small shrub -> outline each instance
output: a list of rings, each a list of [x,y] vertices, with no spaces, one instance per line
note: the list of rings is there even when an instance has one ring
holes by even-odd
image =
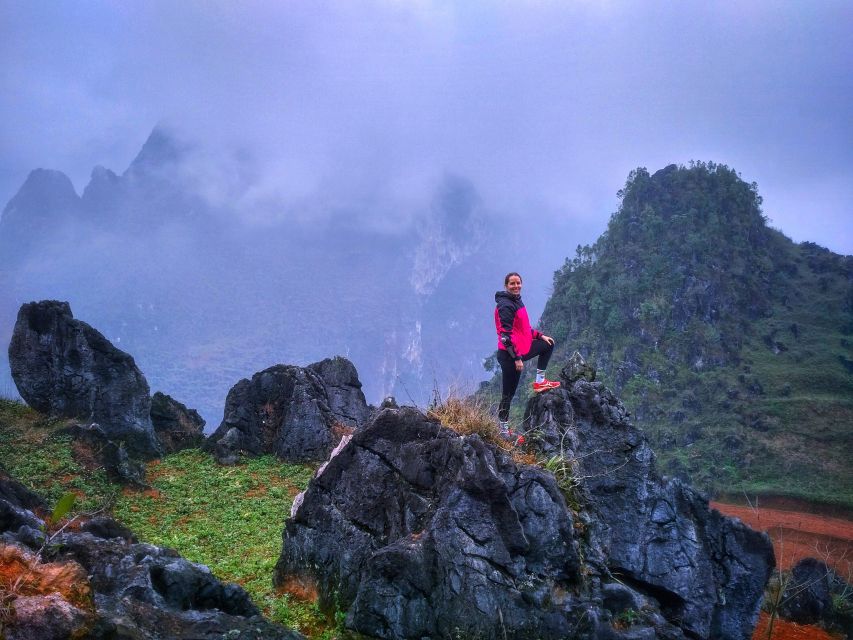
[[[575,476],[573,468],[573,461],[561,454],[557,454],[549,458],[538,461],[539,466],[545,470],[553,474],[561,491],[565,498],[568,506],[572,511],[576,512],[580,510],[580,502],[577,493],[577,489],[579,485],[579,479]]]

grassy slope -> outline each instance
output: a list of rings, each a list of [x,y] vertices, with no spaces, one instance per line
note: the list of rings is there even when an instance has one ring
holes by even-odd
[[[753,322],[744,334],[738,365],[718,367],[699,373],[683,369],[678,371],[670,388],[644,389],[641,383],[627,386],[622,394],[627,406],[646,417],[638,423],[648,431],[664,471],[684,472],[702,488],[721,493],[775,494],[848,507],[853,506],[853,469],[849,462],[853,448],[853,379],[841,361],[851,355],[844,334],[846,288],[840,279],[830,280],[826,289],[820,285],[821,276],[806,266],[802,250],[791,243],[788,249],[800,269],[790,283],[791,294],[773,306],[768,315]],[[671,420],[680,410],[688,416],[681,424]],[[755,393],[746,389],[756,382],[759,386]],[[788,350],[779,350],[774,343],[782,343]],[[796,337],[790,328],[795,323],[798,328]]]
[[[775,304],[770,315],[756,322],[741,354],[752,375],[761,383],[764,392],[750,399],[748,411],[762,420],[762,429],[749,434],[764,455],[756,456],[751,468],[739,467],[733,477],[747,492],[776,493],[853,506],[853,467],[850,463],[853,446],[853,378],[843,363],[851,356],[848,332],[847,285],[841,278],[829,278],[809,267],[805,249],[789,243],[790,258],[797,266],[797,273],[791,276],[791,293],[784,302]],[[766,343],[770,336],[785,347],[785,351]]]
[[[264,613],[276,622],[297,629],[314,638],[332,638],[337,632],[313,605],[295,601],[287,594],[277,594],[272,584],[272,572],[280,551],[283,522],[297,493],[305,488],[313,472],[311,466],[285,464],[268,455],[233,467],[220,466],[206,453],[196,450],[184,451],[148,464],[148,480],[153,489],[134,491],[112,484],[102,471],[86,469],[74,460],[71,440],[55,433],[64,423],[51,420],[17,402],[0,399],[0,450],[4,451],[3,464],[10,474],[54,504],[64,493],[71,491],[79,496],[75,512],[79,514],[105,509],[135,532],[141,541],[176,549],[187,559],[207,565],[219,579],[241,584]]]
[[[853,470],[849,462],[853,446],[853,378],[842,363],[851,354],[845,333],[847,284],[839,277],[829,278],[808,266],[807,248],[780,241],[777,248],[798,268],[789,280],[789,294],[744,331],[739,364],[712,368],[699,374],[683,369],[678,371],[670,388],[650,389],[628,384],[623,395],[628,408],[638,409],[646,421],[639,421],[648,431],[664,470],[685,472],[701,486],[714,492],[782,495],[848,507],[853,506]],[[677,423],[670,419],[680,410],[688,417]],[[749,386],[758,383],[756,390],[749,392]]]
[[[696,371],[682,365],[674,369],[674,375],[655,385],[642,375],[634,376],[620,393],[628,408],[641,417],[636,422],[647,431],[664,472],[684,474],[701,488],[716,493],[781,495],[848,507],[853,506],[853,467],[849,463],[853,450],[853,377],[842,362],[851,356],[849,336],[845,336],[847,283],[837,277],[829,278],[809,267],[805,249],[790,242],[778,243],[799,268],[789,283],[789,294],[743,331],[739,363]],[[615,386],[605,371],[602,380]],[[779,350],[775,343],[783,343],[785,350]],[[797,324],[796,337],[790,328]]]

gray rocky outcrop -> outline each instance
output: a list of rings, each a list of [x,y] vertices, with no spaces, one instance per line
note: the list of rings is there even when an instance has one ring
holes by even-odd
[[[124,443],[132,455],[157,458],[162,452],[151,423],[148,383],[130,355],[116,348],[99,332],[84,322],[74,319],[68,302],[46,300],[21,305],[9,347],[9,360],[13,379],[23,399],[33,408],[47,414],[98,423],[110,440]]]
[[[381,401],[379,409],[398,409],[399,406],[394,396],[387,396]]]
[[[284,589],[309,586],[318,592],[320,607],[345,609],[347,627],[378,638],[473,637],[486,639],[629,638],[706,638],[747,640],[751,635],[765,583],[775,560],[769,538],[710,509],[706,500],[683,483],[659,479],[654,470],[654,457],[641,432],[631,426],[622,404],[599,384],[581,379],[570,388],[550,391],[531,398],[528,416],[532,422],[553,421],[545,427],[558,435],[564,463],[552,474],[537,466],[516,463],[510,455],[474,435],[461,437],[412,408],[382,410],[367,427],[357,431],[312,481],[285,524],[282,553],[276,567],[275,582]]]
[[[832,609],[831,577],[834,573],[826,564],[814,558],[804,558],[793,567],[784,589],[780,614],[787,619],[802,624],[814,624],[825,618]]]
[[[0,464],[0,501],[5,501],[5,505],[13,505],[28,510],[46,510],[47,507],[45,501],[38,495],[10,476],[6,469]],[[4,527],[2,521],[0,521],[0,528]]]
[[[196,640],[230,638],[249,640],[298,640],[302,635],[273,624],[263,618],[244,590],[239,585],[222,583],[204,566],[189,562],[172,550],[135,542],[131,533],[119,524],[106,518],[85,522],[80,532],[65,531],[55,535],[45,546],[44,522],[21,502],[15,503],[18,488],[6,486],[11,480],[0,478],[0,513],[18,513],[17,521],[0,518],[0,559],[7,572],[17,566],[30,586],[27,593],[15,594],[3,623],[4,636],[10,640],[83,637],[93,640],[114,640],[118,638],[144,638],[150,640]]]
[[[172,453],[183,449],[200,447],[204,441],[204,431],[205,422],[195,409],[190,409],[170,396],[157,391],[151,398],[151,406],[150,413],[151,421],[159,442],[164,453]]]
[[[656,597],[668,618],[677,620],[686,633],[703,638],[747,638],[758,614],[760,598],[775,563],[770,538],[710,508],[706,498],[681,481],[660,478],[655,471],[654,455],[643,433],[632,425],[623,404],[601,383],[579,379],[569,388],[558,389],[531,399],[527,411],[528,429],[564,434],[560,454],[571,470],[577,498],[590,517],[591,529],[611,572],[636,590]]]
[[[74,440],[73,454],[76,460],[86,468],[92,469],[100,467],[105,471],[112,480],[128,485],[145,486],[145,464],[136,457],[132,456],[124,442],[111,439],[103,428],[97,423],[91,424],[72,424],[60,430],[60,433],[70,435]]]
[[[304,367],[289,365],[276,365],[255,374],[252,378],[239,381],[228,393],[223,421],[205,444],[222,464],[234,464],[242,454],[257,455],[272,453],[287,461],[322,461],[327,459],[332,449],[366,417],[369,411],[363,396],[355,369],[350,362],[342,358],[335,358]]]
[[[560,375],[565,384],[571,385],[578,380],[584,379],[590,382],[595,381],[596,375],[596,368],[587,362],[578,351],[574,351],[569,358],[566,365],[562,369]]]
[[[311,483],[293,517],[286,524],[282,554],[276,568],[275,580],[279,586],[309,582],[319,590],[321,607],[332,609],[336,604],[349,610],[347,624],[365,634],[383,638],[468,637],[494,626],[498,610],[511,637],[555,626],[563,632],[582,621],[588,603],[579,604],[569,592],[578,585],[580,561],[573,533],[573,520],[553,477],[534,467],[519,469],[506,454],[485,444],[478,436],[462,438],[412,408],[382,410],[370,426],[358,431]],[[557,592],[577,606],[546,606]]]
[[[364,424],[367,420],[370,413],[355,366],[346,358],[335,356],[307,366],[319,375],[325,388],[329,407],[332,413],[339,422],[354,429]]]

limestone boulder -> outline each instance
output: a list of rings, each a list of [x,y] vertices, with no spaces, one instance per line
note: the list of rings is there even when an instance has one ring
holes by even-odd
[[[190,409],[170,396],[157,391],[151,398],[151,408],[150,413],[152,424],[161,447],[166,454],[176,452],[183,449],[200,447],[204,441],[204,430],[205,422],[195,409]]]
[[[816,624],[834,633],[840,634],[844,637],[853,637],[853,586],[822,560],[810,556],[799,561],[791,570],[786,579],[779,612],[781,617],[799,624]]]
[[[588,363],[578,351],[574,351],[570,357],[567,363],[561,370],[561,377],[569,386],[578,380],[584,379],[590,382],[595,381],[596,375],[596,371],[595,367]]]
[[[776,561],[768,535],[753,531],[736,519],[728,518],[710,508],[706,498],[681,481],[662,478],[656,472],[654,455],[643,432],[632,425],[625,407],[604,384],[580,378],[572,384],[564,378],[565,387],[532,397],[527,408],[528,426],[533,432],[554,433],[562,445],[555,451],[569,471],[576,498],[591,522],[592,538],[609,571],[642,593],[655,596],[666,616],[695,637],[748,639],[757,617],[762,593]]]
[[[356,369],[352,362],[345,358],[337,356],[307,366],[319,375],[325,388],[329,407],[336,419],[341,423],[354,429],[366,423],[370,415],[370,408],[366,401]]]
[[[385,409],[343,445],[313,479],[287,519],[274,582],[284,590],[317,592],[321,608],[345,610],[347,627],[375,638],[475,637],[485,639],[684,639],[749,640],[756,621],[763,590],[775,561],[769,538],[709,508],[707,500],[685,484],[657,476],[654,456],[642,432],[633,426],[622,403],[603,385],[580,377],[572,385],[533,396],[526,411],[533,429],[554,437],[546,443],[553,453],[547,466],[530,465],[474,435],[460,436],[412,408]]]
[[[282,553],[276,567],[275,582],[282,588],[308,584],[319,592],[321,607],[329,610],[339,605],[348,610],[347,624],[362,633],[379,638],[502,637],[494,631],[502,627],[509,637],[562,638],[571,629],[595,625],[595,616],[589,617],[592,604],[576,593],[582,578],[574,520],[553,477],[536,467],[518,467],[507,454],[486,444],[478,435],[462,438],[412,408],[382,410],[370,425],[358,431],[312,482],[284,531]]]
[[[295,462],[327,460],[335,446],[365,420],[370,411],[364,399],[355,369],[348,360],[338,357],[304,367],[289,365],[275,365],[239,382],[228,392],[223,421],[205,443],[205,447],[213,452],[218,461],[224,464],[233,464],[243,455],[274,454],[283,460]]]
[[[130,355],[116,348],[99,332],[84,322],[74,319],[68,302],[46,300],[24,304],[20,307],[9,348],[9,360],[13,379],[23,399],[36,410],[51,415],[98,423],[111,440],[124,443],[133,456],[156,457],[163,454],[150,419],[150,393],[148,383]]]

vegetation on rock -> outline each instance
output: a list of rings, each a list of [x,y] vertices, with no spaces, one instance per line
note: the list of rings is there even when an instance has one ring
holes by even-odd
[[[697,162],[687,167],[672,165],[651,175],[643,167],[632,172],[620,193],[621,203],[603,235],[593,245],[581,247],[555,274],[553,292],[541,319],[541,329],[558,340],[553,362],[561,362],[576,349],[598,366],[600,377],[620,395],[650,438],[664,471],[688,478],[699,487],[715,492],[779,494],[853,506],[853,470],[850,465],[853,413],[853,260],[809,243],[796,244],[766,224],[756,183],[746,184],[735,171],[723,165]],[[518,419],[523,402],[514,403]]]

